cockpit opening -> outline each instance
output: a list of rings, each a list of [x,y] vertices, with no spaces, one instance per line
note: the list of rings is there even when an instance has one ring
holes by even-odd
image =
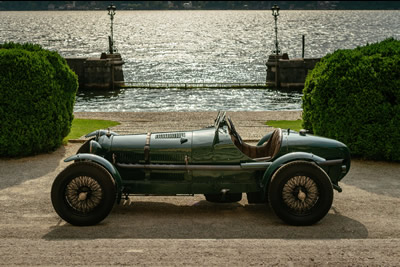
[[[281,145],[282,135],[282,130],[279,128],[275,129],[271,136],[263,145],[257,146],[250,145],[244,142],[239,134],[236,130],[232,120],[228,116],[227,122],[229,133],[231,137],[232,141],[235,145],[242,153],[251,158],[257,161],[267,161],[273,158],[277,154],[279,150]]]

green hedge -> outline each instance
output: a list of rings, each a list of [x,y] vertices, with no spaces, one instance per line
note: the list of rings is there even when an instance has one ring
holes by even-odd
[[[332,138],[339,140],[346,144],[354,155],[369,159],[400,161],[400,41],[390,38],[378,43],[372,44],[350,50],[338,50],[323,57],[307,77],[303,93],[303,127],[310,130],[315,134]]]
[[[53,150],[60,146],[64,137],[68,135],[73,118],[73,109],[76,92],[78,87],[77,76],[68,66],[65,60],[58,53],[42,49],[39,45],[6,43],[0,45],[0,116],[1,120],[0,143],[0,156],[25,156]]]

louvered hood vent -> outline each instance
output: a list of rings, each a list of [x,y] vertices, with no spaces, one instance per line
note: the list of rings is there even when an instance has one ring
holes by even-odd
[[[178,139],[184,137],[185,137],[185,133],[164,133],[160,134],[156,134],[155,136],[155,139]]]

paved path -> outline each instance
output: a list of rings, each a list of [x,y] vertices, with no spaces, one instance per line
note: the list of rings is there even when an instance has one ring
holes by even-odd
[[[296,227],[283,224],[266,205],[249,205],[245,197],[237,203],[219,205],[206,202],[201,194],[190,197],[135,197],[131,206],[115,206],[110,215],[101,224],[90,227],[74,227],[61,220],[53,209],[50,199],[50,191],[53,180],[68,164],[62,160],[76,152],[80,144],[70,144],[52,153],[18,159],[0,159],[0,265],[6,266],[27,265],[50,266],[58,265],[103,266],[117,265],[144,266],[337,266],[398,266],[400,261],[400,164],[358,160],[353,160],[351,170],[341,183],[343,193],[335,192],[333,206],[325,218],[315,225],[306,227]],[[215,112],[198,114],[172,113],[131,114],[77,113],[77,117],[99,117],[123,122],[121,128],[131,123],[133,131],[145,132],[149,129],[162,131],[203,127],[214,120]],[[233,113],[232,118],[248,138],[254,132],[250,126],[260,127],[257,137],[265,127],[257,124],[272,118],[283,118],[286,114],[273,113]],[[287,112],[288,117],[296,113]]]

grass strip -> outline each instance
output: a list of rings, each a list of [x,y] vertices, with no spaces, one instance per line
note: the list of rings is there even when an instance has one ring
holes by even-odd
[[[107,129],[108,127],[112,127],[120,124],[119,122],[106,120],[81,119],[75,119],[72,121],[72,125],[71,130],[68,136],[63,139],[63,143],[65,144],[71,139],[78,139],[82,136],[99,129]]]
[[[292,130],[298,131],[302,129],[302,120],[270,120],[265,123],[265,124],[272,127],[286,129],[290,128]]]

